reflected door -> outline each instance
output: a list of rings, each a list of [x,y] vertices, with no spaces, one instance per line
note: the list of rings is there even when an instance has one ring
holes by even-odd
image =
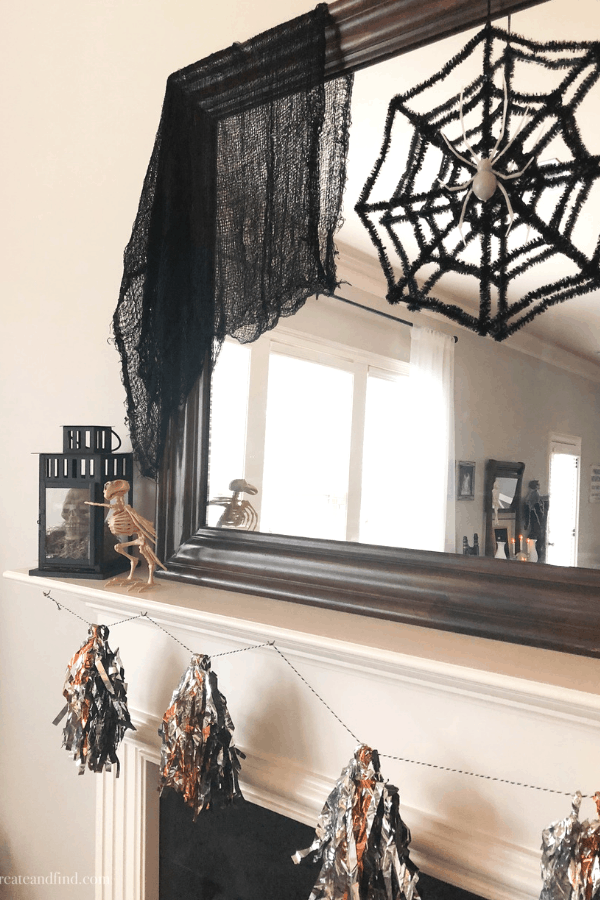
[[[574,438],[572,443],[568,441],[551,441],[550,450],[549,502],[548,525],[548,539],[547,562],[554,565],[577,566],[577,555],[580,467],[580,441]]]

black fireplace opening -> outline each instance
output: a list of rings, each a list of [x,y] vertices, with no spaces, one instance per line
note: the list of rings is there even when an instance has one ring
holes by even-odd
[[[314,828],[244,800],[222,808],[216,808],[200,814],[194,823],[192,810],[183,802],[182,795],[167,789],[160,798],[159,900],[308,900],[320,869],[320,862],[312,862],[310,857],[297,866],[291,858],[295,851],[310,846],[314,837]],[[417,887],[422,900],[482,900],[475,895],[421,873]]]
[[[192,810],[184,804],[182,796],[174,791],[164,791],[160,801],[160,868],[159,872],[160,900],[276,900],[307,900],[319,872],[319,864],[306,860],[299,865],[294,864],[291,857],[296,850],[310,846],[314,836],[313,828],[247,801],[240,801],[220,809],[215,808],[200,814],[194,823]]]

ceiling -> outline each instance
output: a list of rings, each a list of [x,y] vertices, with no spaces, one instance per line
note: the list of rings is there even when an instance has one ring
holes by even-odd
[[[477,31],[469,31],[357,73],[354,85],[347,188],[344,203],[344,224],[338,235],[340,243],[376,259],[376,253],[368,234],[354,210],[354,206],[379,154],[388,104],[391,98],[426,80],[458,52]],[[548,310],[507,341],[515,343],[524,332],[600,365],[600,292],[596,291],[582,297],[566,301]],[[600,0],[551,0],[540,5],[512,16],[511,31],[540,42],[555,40],[600,40]],[[579,109],[578,123],[588,150],[600,155],[600,84],[596,84]],[[438,290],[436,296],[450,301],[460,298],[464,306],[476,308],[478,303],[477,284],[472,278],[469,285],[463,281],[448,282],[443,297]],[[593,246],[600,231],[600,184],[597,193],[590,196],[587,215],[579,220]],[[396,145],[406,148],[398,166],[405,162],[412,131],[407,124]],[[564,144],[553,142],[547,150],[548,157],[566,161]],[[532,267],[517,289],[525,291],[536,285],[537,267]],[[555,261],[550,277],[558,279],[564,275],[560,261]],[[465,83],[458,86],[458,92],[476,76],[478,68],[465,72]],[[537,83],[526,86],[542,92],[544,86]],[[496,20],[499,27],[507,29],[505,20]],[[462,204],[464,193],[459,193],[457,202]],[[524,234],[524,225],[518,230]]]

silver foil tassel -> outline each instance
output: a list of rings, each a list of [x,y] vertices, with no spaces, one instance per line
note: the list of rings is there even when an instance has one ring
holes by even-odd
[[[165,713],[159,733],[162,739],[160,783],[159,790],[170,787],[182,794],[185,802],[194,810],[194,820],[201,811],[209,809],[215,801],[229,802],[242,797],[238,782],[239,758],[245,755],[235,747],[233,736],[234,726],[228,711],[225,697],[219,692],[216,675],[210,669],[209,656],[194,655],[177,688],[173,693],[170,706]]]
[[[418,870],[409,857],[410,831],[400,817],[398,789],[384,782],[379,769],[378,753],[365,745],[360,745],[355,752],[354,757],[343,771],[327,800],[317,822],[315,838],[310,847],[295,854],[292,858],[296,864],[311,853],[324,861],[309,900],[420,900],[417,888]]]
[[[579,821],[579,814],[582,798],[581,792],[577,792],[573,797],[571,815],[554,823],[543,831],[541,869],[543,885],[539,900],[600,900],[600,791],[594,795],[599,818],[593,820]]]
[[[597,811],[597,818],[593,820],[588,820],[582,823],[579,836],[577,865],[575,870],[577,878],[573,884],[575,897],[579,900],[597,900],[600,896],[600,791],[594,795]]]

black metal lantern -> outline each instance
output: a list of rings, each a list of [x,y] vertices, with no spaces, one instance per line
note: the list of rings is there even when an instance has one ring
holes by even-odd
[[[112,450],[112,435],[122,442],[109,426],[64,426],[63,431],[63,453],[40,454],[39,505],[39,568],[30,571],[31,575],[92,578],[104,579],[129,568],[129,561],[113,550],[117,539],[110,532],[107,525],[109,509],[87,505],[85,501],[104,503],[103,491],[106,483],[118,479],[123,479],[133,485],[133,455],[129,453],[117,453]],[[131,490],[127,502],[132,503]]]

